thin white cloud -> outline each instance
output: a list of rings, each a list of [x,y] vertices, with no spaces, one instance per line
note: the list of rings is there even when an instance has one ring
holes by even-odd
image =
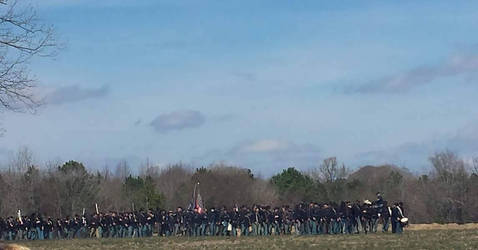
[[[66,103],[77,102],[82,101],[88,99],[101,98],[106,96],[109,92],[109,88],[106,84],[98,88],[83,88],[77,85],[72,86],[61,87],[56,89],[50,93],[45,96],[44,101],[46,104],[57,105]]]
[[[269,152],[274,152],[282,150],[286,150],[287,148],[291,146],[289,143],[283,141],[277,140],[265,139],[267,140],[259,140],[243,146],[240,150],[244,152],[256,152],[260,153]]]
[[[421,142],[410,142],[386,149],[370,151],[360,153],[355,156],[355,163],[361,165],[374,164],[372,165],[383,164],[394,164],[417,170],[421,169],[423,170],[430,166],[428,159],[430,156],[437,152],[448,150],[455,152],[461,156],[469,158],[478,156],[478,121],[468,123],[464,128],[460,129],[454,134],[444,135]]]
[[[175,130],[180,130],[192,128],[196,128],[202,126],[205,122],[206,118],[201,112],[193,110],[182,110],[180,111],[173,111],[175,112],[161,114],[153,120],[150,124],[157,132],[164,133]]]
[[[475,79],[478,75],[478,54],[474,53],[456,53],[437,65],[423,66],[417,67],[408,71],[394,75],[371,81],[365,84],[353,89],[347,92],[370,93],[399,93],[408,91],[419,86],[429,84],[437,80],[448,77],[454,77],[463,76],[466,80]]]

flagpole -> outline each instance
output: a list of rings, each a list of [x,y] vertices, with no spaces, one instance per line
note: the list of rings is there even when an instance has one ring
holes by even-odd
[[[197,203],[194,205],[198,205],[197,202],[198,202],[197,199],[197,195],[199,195],[199,187],[200,183],[198,181],[197,183],[197,187],[198,185],[196,199],[195,203]]]
[[[200,183],[198,182],[196,183],[195,184],[193,194],[193,207],[194,205],[193,210],[196,206],[196,201],[197,203],[196,198],[196,191],[197,185]]]

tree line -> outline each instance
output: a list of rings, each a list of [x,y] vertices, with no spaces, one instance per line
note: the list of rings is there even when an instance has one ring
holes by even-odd
[[[13,216],[20,209],[24,214],[37,213],[60,217],[82,213],[83,209],[90,213],[95,211],[95,203],[103,211],[127,211],[158,208],[172,210],[179,206],[187,207],[191,200],[194,186],[198,182],[202,198],[206,207],[215,207],[258,204],[275,206],[314,201],[318,202],[361,201],[375,197],[375,193],[380,191],[389,202],[400,201],[404,202],[407,214],[413,223],[452,223],[478,222],[478,158],[467,162],[454,153],[447,151],[434,154],[429,158],[431,169],[427,174],[415,175],[405,168],[392,165],[374,166],[364,166],[352,171],[334,157],[324,159],[317,168],[304,172],[292,167],[283,170],[270,178],[257,177],[250,169],[222,164],[216,164],[196,169],[183,164],[175,164],[162,169],[148,164],[142,168],[139,174],[132,174],[127,162],[123,161],[112,169],[90,170],[80,162],[70,161],[63,163],[48,163],[43,166],[34,165],[29,149],[22,149],[16,155],[15,159],[0,171],[0,217]]]

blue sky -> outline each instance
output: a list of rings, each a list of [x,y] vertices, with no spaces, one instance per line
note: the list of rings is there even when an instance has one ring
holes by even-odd
[[[42,58],[31,63],[31,71],[39,81],[37,90],[47,103],[35,115],[3,112],[0,120],[6,132],[0,139],[0,158],[5,163],[19,147],[28,146],[38,162],[73,159],[85,162],[91,168],[114,167],[117,161],[127,159],[134,168],[147,159],[162,166],[172,163],[181,162],[199,166],[221,161],[245,167],[267,176],[289,166],[306,170],[317,166],[322,158],[334,156],[352,168],[367,164],[397,164],[419,172],[429,168],[427,158],[434,152],[450,149],[465,157],[478,156],[478,84],[478,35],[475,30],[478,20],[478,4],[466,2],[434,1],[207,1],[137,1],[44,0],[32,2],[43,20],[54,25],[66,47],[54,60]]]

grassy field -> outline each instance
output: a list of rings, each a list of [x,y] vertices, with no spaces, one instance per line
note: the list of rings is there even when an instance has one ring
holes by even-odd
[[[105,239],[99,240],[91,239],[71,240],[24,242],[16,242],[19,244],[35,249],[73,249],[77,250],[86,249],[187,249],[320,249],[369,249],[373,248],[390,249],[478,249],[478,230],[474,228],[466,229],[433,229],[417,230],[408,230],[401,235],[385,234],[381,233],[364,235],[330,235],[308,236],[286,236],[229,238],[225,237],[205,238],[187,238],[177,237],[161,238],[155,237],[151,238],[131,239]]]

